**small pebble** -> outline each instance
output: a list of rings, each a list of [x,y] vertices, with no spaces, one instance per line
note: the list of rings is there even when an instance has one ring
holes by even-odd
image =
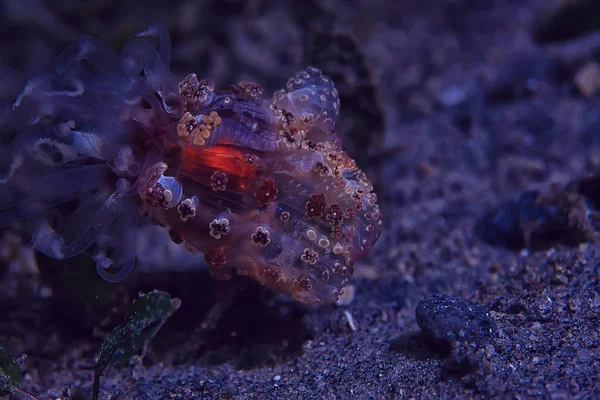
[[[341,295],[336,303],[339,306],[345,306],[349,305],[353,302],[355,295],[356,290],[354,285],[350,284],[344,288],[344,291],[342,295]]]
[[[582,67],[575,76],[574,80],[577,87],[583,96],[587,97],[591,97],[597,93],[600,89],[600,66],[594,62],[590,62]]]

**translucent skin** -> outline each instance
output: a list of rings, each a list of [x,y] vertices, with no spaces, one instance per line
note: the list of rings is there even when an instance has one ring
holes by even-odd
[[[168,70],[168,36],[154,27],[144,33],[159,35],[162,42],[158,51],[139,38],[126,46],[117,68],[106,58],[89,61],[104,66],[92,82],[80,78],[81,47],[63,57],[73,70],[66,77],[76,91],[65,95],[26,93],[35,106],[27,105],[26,116],[34,120],[45,107],[51,116],[49,124],[34,123],[25,136],[33,139],[12,146],[15,162],[8,170],[5,184],[20,197],[1,203],[0,223],[19,217],[33,221],[33,245],[54,258],[68,258],[96,243],[94,253],[99,273],[107,280],[119,281],[131,271],[137,216],[142,211],[149,212],[156,223],[169,227],[172,240],[204,255],[214,277],[227,280],[234,273],[250,276],[272,289],[291,296],[299,302],[315,305],[336,302],[352,273],[354,262],[366,254],[381,234],[382,221],[370,181],[341,148],[341,142],[334,132],[340,105],[333,83],[312,66],[301,71],[269,99],[262,99],[262,89],[252,82],[242,82],[227,91],[216,91],[211,83],[199,80],[193,73],[178,84]],[[61,162],[46,162],[45,168],[31,168],[40,161],[31,150],[39,137],[42,126],[60,146],[53,146]],[[71,222],[48,218],[48,210],[75,198],[88,205],[75,212]],[[31,181],[45,181],[55,176],[54,188],[65,188],[65,194],[57,197],[47,190],[31,189]],[[80,133],[87,117],[100,128],[107,123],[118,129],[85,129],[87,136]],[[101,109],[101,121],[80,103],[85,99]],[[110,89],[112,103],[105,104],[97,89]],[[102,44],[96,44],[83,50],[96,54]],[[38,204],[39,208],[22,206],[23,199]],[[84,135],[84,145],[76,147],[77,137]],[[85,179],[96,173],[95,185]],[[113,265],[120,268],[117,273],[108,272]],[[78,83],[87,90],[77,93]],[[78,234],[62,234],[75,228]],[[77,177],[66,182],[67,173]],[[124,239],[104,240],[106,236]]]
[[[54,72],[31,78],[9,108],[0,108],[0,191],[0,228],[19,220],[31,234],[33,245],[41,252],[58,259],[69,258],[86,251],[96,259],[98,272],[107,280],[116,282],[125,278],[133,268],[135,256],[135,233],[140,213],[139,193],[146,185],[144,172],[158,161],[176,161],[178,145],[169,138],[183,110],[177,87],[177,80],[168,69],[170,46],[168,33],[151,26],[128,43],[119,55],[103,42],[85,36],[58,57]],[[161,42],[158,50],[141,36],[158,36]],[[13,87],[2,73],[3,87]],[[0,104],[6,104],[6,93],[0,93]]]

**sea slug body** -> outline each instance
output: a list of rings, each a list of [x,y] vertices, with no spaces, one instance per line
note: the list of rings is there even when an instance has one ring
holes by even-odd
[[[235,273],[248,276],[305,304],[316,305],[335,302],[343,292],[357,260],[365,256],[381,234],[382,220],[373,187],[366,176],[343,150],[335,129],[341,107],[334,83],[313,66],[301,70],[270,98],[263,98],[264,91],[257,83],[244,81],[226,90],[218,90],[213,83],[191,74],[179,82],[168,69],[170,49],[167,33],[152,27],[128,43],[119,56],[102,43],[87,36],[58,58],[56,73],[31,79],[15,102],[10,131],[11,143],[0,148],[13,161],[2,172],[4,190],[11,194],[0,201],[0,226],[21,218],[31,230],[35,248],[54,258],[68,258],[91,248],[100,274],[109,281],[123,280],[133,268],[137,218],[143,213],[149,213],[155,223],[168,227],[172,240],[194,252],[203,252],[214,278],[227,279]],[[74,201],[74,210],[58,217],[58,206]],[[161,42],[158,50],[142,37],[157,34]]]

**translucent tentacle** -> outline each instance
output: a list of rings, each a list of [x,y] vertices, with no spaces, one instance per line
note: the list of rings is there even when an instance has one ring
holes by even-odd
[[[39,226],[33,234],[32,238],[34,247],[40,252],[56,259],[60,259],[64,258],[64,254],[63,250],[64,244],[64,239],[51,228],[47,220],[42,220]]]
[[[71,46],[62,52],[57,61],[56,71],[60,74],[77,67],[82,60],[86,60],[96,68],[103,74],[109,74],[118,73],[118,68],[119,64],[117,55],[111,47],[107,44],[90,36],[84,35],[79,39],[78,43]]]
[[[142,39],[135,39],[125,45],[122,52],[122,63],[124,71],[131,76],[138,76],[142,73],[153,83],[162,77],[170,74],[157,51],[155,47],[147,41]]]
[[[64,246],[63,250],[64,258],[72,257],[80,253],[93,244],[99,234],[118,217],[122,210],[123,204],[123,195],[118,192],[114,192],[103,204],[80,237],[71,243]]]
[[[170,36],[167,30],[162,27],[155,25],[150,25],[147,29],[135,35],[135,37],[150,37],[154,36],[159,38],[159,47],[158,51],[161,59],[165,66],[169,65],[171,57],[171,43]]]
[[[82,81],[78,77],[70,76],[65,76],[60,79],[57,79],[57,83],[58,83],[66,88],[63,90],[53,90],[49,89],[43,93],[48,96],[60,96],[77,97],[82,95],[85,91],[85,87]]]
[[[69,170],[25,180],[17,176],[14,183],[6,184],[0,184],[0,189],[4,193],[0,200],[0,228],[6,226],[14,221],[31,217],[70,200],[76,196],[77,192],[84,191],[97,187],[105,172],[105,167],[101,165],[79,167]]]
[[[139,220],[139,216],[134,205],[130,203],[126,208],[123,216],[120,222],[123,235],[122,246],[121,244],[122,257],[114,265],[112,260],[102,256],[96,258],[96,268],[99,275],[105,280],[112,283],[116,283],[125,279],[133,270],[135,262],[136,250],[137,228],[137,224]],[[112,273],[108,271],[112,267],[119,268],[118,272]]]
[[[47,255],[56,259],[70,258],[82,252],[94,243],[99,234],[116,219],[121,212],[123,205],[123,195],[117,192],[115,192],[107,199],[97,212],[82,234],[71,243],[65,244],[65,238],[54,231],[46,219],[41,221],[32,236],[33,245],[39,251]]]

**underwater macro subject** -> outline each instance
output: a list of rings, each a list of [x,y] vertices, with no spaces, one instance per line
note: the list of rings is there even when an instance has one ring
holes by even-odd
[[[171,239],[193,252],[202,252],[214,278],[229,279],[232,274],[246,275],[305,304],[318,305],[337,301],[353,272],[354,261],[366,255],[381,234],[382,220],[372,183],[344,151],[335,130],[341,104],[334,84],[315,67],[307,67],[288,80],[285,87],[266,99],[258,83],[243,81],[226,90],[217,90],[212,83],[191,73],[180,82],[169,70],[170,38],[166,31],[152,25],[125,45],[120,55],[100,40],[85,36],[58,57],[54,73],[30,78],[10,109],[1,114],[0,124],[9,137],[1,144],[2,168],[0,211],[0,227],[19,221],[25,226],[37,251],[56,259],[66,259],[85,252],[95,259],[98,273],[109,282],[120,282],[132,272],[135,260],[136,229],[140,216],[147,215],[157,224],[168,227]],[[158,38],[158,49],[146,38]]]

